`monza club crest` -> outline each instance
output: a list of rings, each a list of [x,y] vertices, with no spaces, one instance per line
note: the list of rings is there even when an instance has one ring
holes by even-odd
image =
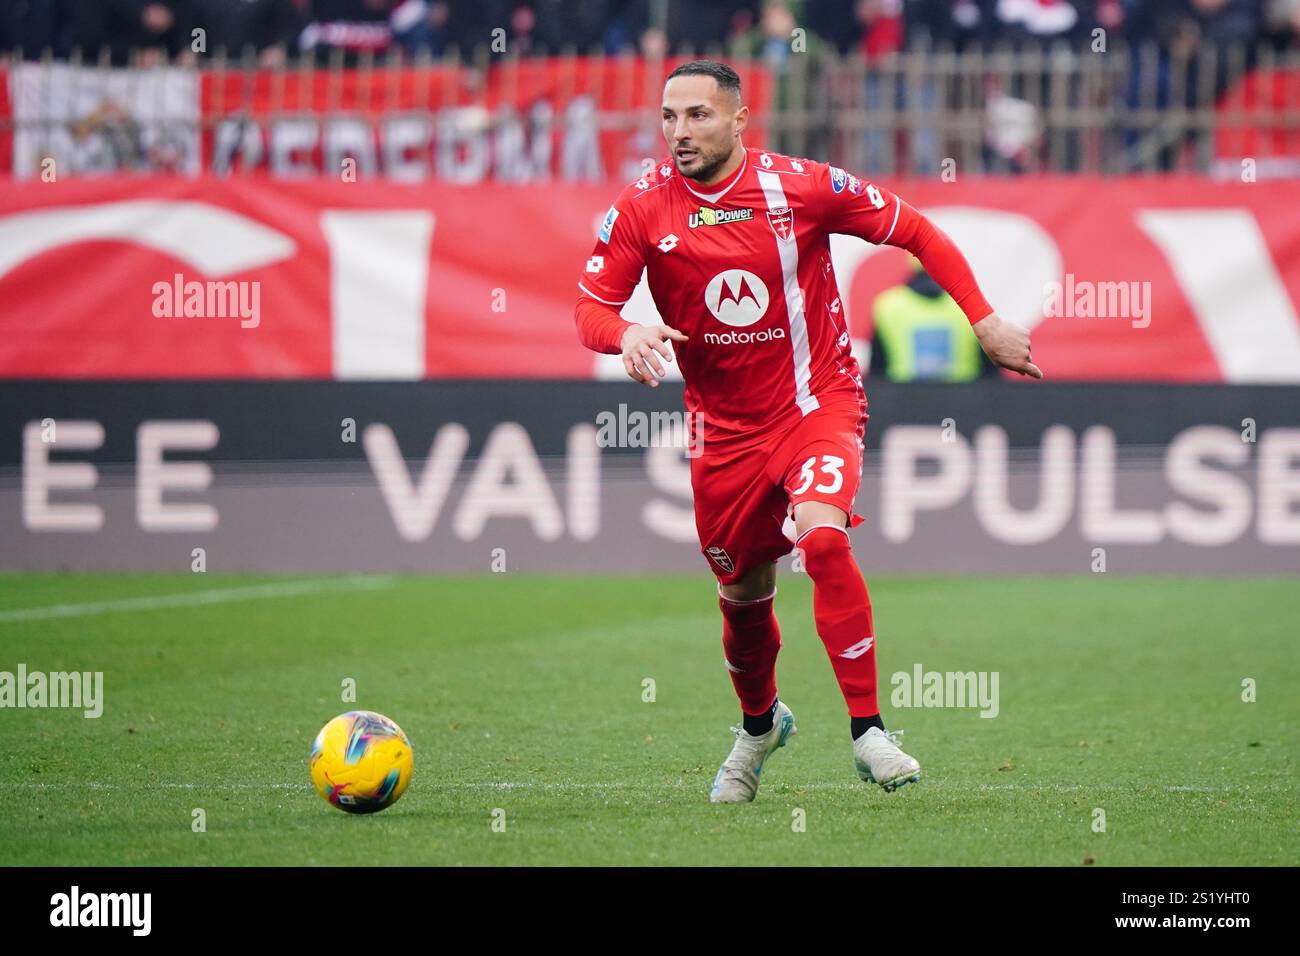
[[[706,549],[706,555],[723,573],[730,574],[734,573],[734,565],[726,550],[721,547],[715,546],[711,546]]]
[[[767,213],[768,222],[776,236],[783,241],[789,241],[794,237],[793,212],[791,208],[786,207],[772,210]]]

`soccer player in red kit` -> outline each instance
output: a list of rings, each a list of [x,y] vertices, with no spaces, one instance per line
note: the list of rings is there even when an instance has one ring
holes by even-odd
[[[782,527],[792,514],[798,547],[814,587],[813,616],[848,707],[857,773],[888,791],[920,778],[920,766],[884,728],[877,699],[875,639],[869,593],[851,550],[847,529],[862,520],[852,513],[861,473],[866,400],[831,262],[829,236],[837,232],[907,249],[964,310],[985,351],[995,364],[1038,378],[1026,329],[998,318],[981,293],[964,258],[946,235],[890,191],[826,164],[742,146],[748,118],[736,72],[722,62],[696,61],[673,70],[664,86],[662,123],[671,156],[622,192],[608,212],[581,279],[575,318],[583,344],[599,352],[621,355],[629,377],[656,387],[675,354],[685,381],[685,404],[701,434],[692,435],[691,477],[700,547],[718,581],[725,661],[742,709],[742,727],[710,790],[714,803],[753,800],[764,760],[795,732],[794,716],[777,694],[775,663],[782,640],[773,608],[777,560],[793,548]],[[644,326],[624,321],[619,314],[644,272],[664,325]]]

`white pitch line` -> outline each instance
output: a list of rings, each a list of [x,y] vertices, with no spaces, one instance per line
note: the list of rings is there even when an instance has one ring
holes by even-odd
[[[459,791],[508,790],[547,792],[630,790],[638,791],[671,790],[695,791],[701,788],[700,783],[691,781],[648,783],[628,781],[611,781],[606,783],[588,782],[553,783],[540,782],[416,783],[417,789],[433,791]],[[175,789],[224,792],[277,790],[310,792],[314,788],[308,783],[215,783],[211,784],[171,782],[130,784],[126,785],[93,781],[61,781],[9,784],[10,789],[73,790],[164,790]],[[1056,793],[1134,791],[1134,787],[1125,785],[979,784],[964,786],[931,780],[929,789],[960,792],[1001,790]],[[1256,785],[1193,786],[1169,785],[1160,788],[1169,793],[1201,793],[1205,794],[1267,792],[1290,792],[1296,788],[1286,785],[1269,783]],[[836,782],[778,785],[780,795],[788,796],[807,791],[875,791],[867,783]]]
[[[98,614],[153,610],[214,604],[246,600],[292,597],[307,594],[357,590],[370,590],[391,586],[395,580],[389,577],[359,577],[316,579],[187,592],[164,595],[13,609],[0,612],[0,623],[98,615]]]

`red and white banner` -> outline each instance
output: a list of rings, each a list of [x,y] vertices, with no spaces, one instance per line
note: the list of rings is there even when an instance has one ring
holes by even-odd
[[[659,157],[658,107],[663,78],[680,60],[650,63],[637,57],[504,60],[485,72],[462,65],[334,70],[113,69],[25,63],[0,74],[0,132],[13,120],[12,143],[0,142],[0,171],[11,147],[15,178],[58,178],[123,171],[196,175],[205,170],[222,177],[233,173],[292,178],[317,177],[344,182],[380,178],[408,182],[438,179],[456,183],[569,181],[616,182],[634,179]],[[748,102],[757,116],[750,129],[758,139],[772,98],[772,80],[761,64],[740,68]]]
[[[579,185],[511,186],[400,185],[396,183],[118,177],[105,179],[0,184],[0,376],[11,378],[622,378],[621,363],[583,350],[572,328],[576,281],[616,187]],[[885,183],[933,218],[964,249],[990,301],[1005,316],[1034,327],[1035,359],[1050,379],[1210,382],[1300,382],[1300,183],[1215,184],[1202,179],[1045,179]],[[905,253],[838,236],[832,247],[854,339],[867,341],[873,296],[909,275]],[[643,285],[623,312],[630,319],[654,321],[654,306]]]

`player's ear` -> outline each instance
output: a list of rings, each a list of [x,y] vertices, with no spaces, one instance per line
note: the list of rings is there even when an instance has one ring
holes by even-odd
[[[742,105],[736,113],[734,123],[734,130],[737,135],[743,133],[747,126],[749,117],[749,111],[747,106]]]

